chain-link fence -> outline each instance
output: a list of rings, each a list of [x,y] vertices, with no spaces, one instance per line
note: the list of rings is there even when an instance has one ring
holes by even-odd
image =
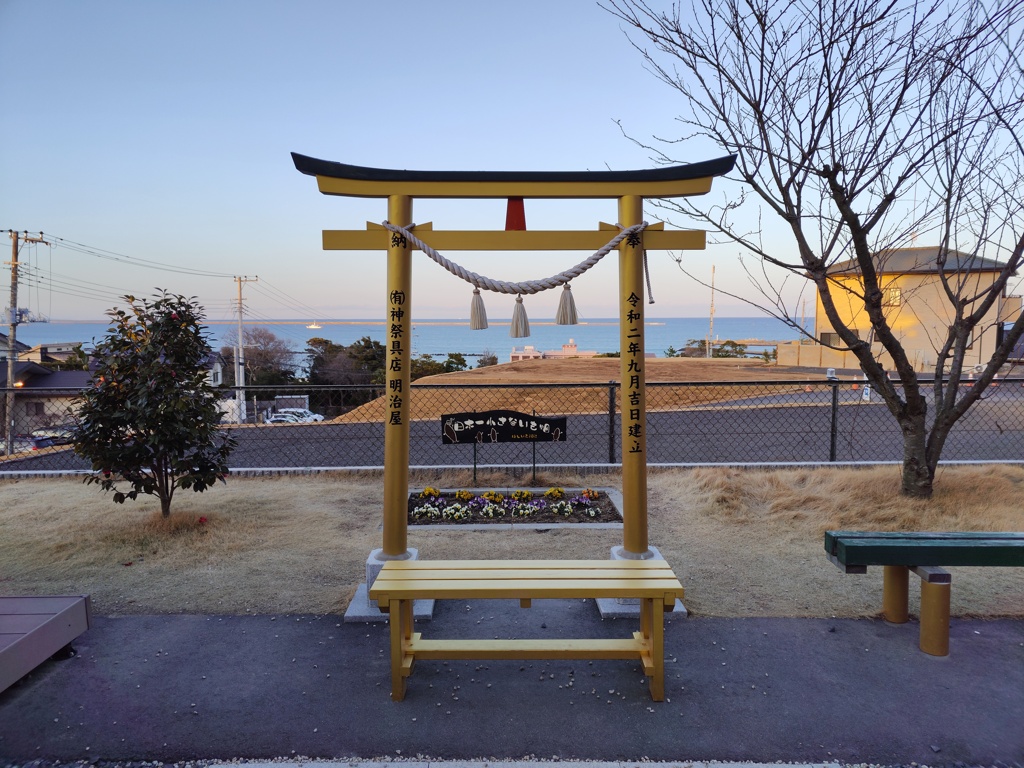
[[[649,465],[768,463],[889,462],[902,459],[901,429],[878,396],[860,382],[787,381],[739,383],[647,383],[647,458]],[[411,389],[410,464],[414,466],[489,466],[521,468],[537,465],[600,466],[620,463],[620,387],[616,384],[508,385],[419,384]],[[246,388],[244,418],[235,391],[224,391],[225,428],[238,442],[229,462],[233,469],[382,467],[386,400],[382,387],[341,386]],[[16,390],[0,407],[13,399],[11,449],[0,433],[0,475],[38,471],[69,471],[89,469],[70,444],[78,392],[73,390]],[[1024,387],[1021,379],[1007,379],[990,389],[952,431],[943,452],[943,461],[1024,461]],[[442,418],[445,414],[510,410],[530,415],[567,417],[565,439],[557,442],[495,442],[444,444]],[[310,423],[269,423],[268,419],[288,408],[307,408],[324,418]]]

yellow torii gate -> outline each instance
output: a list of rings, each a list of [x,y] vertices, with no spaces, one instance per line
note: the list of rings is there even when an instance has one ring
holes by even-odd
[[[291,153],[297,171],[316,178],[320,192],[327,195],[388,198],[387,222],[404,228],[412,223],[413,198],[540,198],[598,198],[618,200],[618,226],[602,224],[595,231],[435,231],[430,224],[414,226],[415,235],[437,251],[598,250],[608,242],[611,232],[641,224],[644,199],[702,195],[710,191],[713,178],[730,172],[736,156],[683,165],[636,171],[567,172],[439,172],[377,169],[332,162]],[[666,231],[660,222],[623,240],[619,246],[619,283],[623,546],[618,555],[631,560],[652,557],[648,541],[646,438],[643,253],[648,249],[701,250],[706,246],[705,232],[697,230]],[[411,337],[411,252],[415,247],[407,238],[368,221],[366,230],[323,230],[324,250],[387,250],[387,353],[383,541],[381,560],[409,558],[407,535]]]

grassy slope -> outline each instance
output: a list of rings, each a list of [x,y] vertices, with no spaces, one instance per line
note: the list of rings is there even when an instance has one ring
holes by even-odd
[[[118,507],[97,489],[74,480],[0,481],[0,594],[91,593],[99,614],[167,612],[230,613],[340,613],[363,577],[367,553],[381,543],[382,490],[380,477],[317,476],[238,479],[204,494],[180,493],[169,521],[159,519],[158,505],[149,500]],[[898,469],[676,470],[650,473],[650,539],[675,568],[687,590],[687,606],[699,616],[870,616],[880,611],[880,569],[863,576],[844,576],[825,559],[821,534],[828,528],[963,530],[1024,530],[1024,514],[1018,504],[1024,484],[1024,468],[1000,466],[942,469],[932,502],[913,502],[897,496]],[[408,542],[425,558],[604,558],[621,537],[617,531],[497,532],[452,532],[411,529]],[[954,569],[952,610],[955,615],[1024,615],[1024,584],[1017,569],[962,569]],[[549,485],[619,486],[618,477],[549,476],[542,481]],[[468,486],[468,475],[414,477],[413,485]],[[493,477],[489,485],[507,488],[508,478]]]

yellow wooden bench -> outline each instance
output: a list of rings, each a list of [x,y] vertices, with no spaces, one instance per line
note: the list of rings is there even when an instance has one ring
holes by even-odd
[[[407,680],[417,659],[639,659],[649,680],[651,697],[656,701],[664,700],[664,635],[663,612],[670,611],[685,591],[665,560],[556,560],[488,561],[482,560],[437,561],[387,561],[368,593],[371,600],[377,600],[380,610],[390,614],[390,653],[393,701],[403,700]],[[519,599],[522,607],[529,607],[532,599],[603,597],[640,599],[640,630],[628,639],[422,639],[422,633],[413,632],[413,601],[417,599]]]

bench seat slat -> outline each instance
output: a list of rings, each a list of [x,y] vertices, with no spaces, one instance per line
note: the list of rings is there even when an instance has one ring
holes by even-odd
[[[466,569],[450,570],[443,568],[436,568],[413,571],[388,571],[386,578],[392,582],[412,582],[428,580],[447,580],[456,581],[489,580],[493,581],[508,580],[544,580],[556,582],[569,578],[635,580],[645,580],[675,577],[669,569],[656,571],[637,569],[622,570],[611,568],[589,570],[581,573],[577,571],[511,568],[487,570]]]
[[[965,566],[1024,566],[1024,539],[1017,541],[1007,539],[995,540],[959,540],[901,541],[896,539],[861,538],[853,540],[837,539],[835,553],[840,562],[847,565]]]
[[[1003,543],[1024,542],[1024,532],[979,532],[975,531],[963,532],[897,532],[851,531],[842,530],[838,531],[826,531],[824,541],[825,551],[836,556],[840,542],[846,543],[871,540],[878,542],[889,542],[909,545],[920,544],[929,546],[933,544],[963,542],[964,544]]]
[[[683,590],[677,579],[658,579],[578,579],[564,578],[555,582],[545,579],[506,579],[494,580],[420,579],[412,581],[390,579],[385,570],[376,580],[370,591],[370,599],[413,599],[428,595],[437,599],[527,598],[541,599],[591,597],[675,598],[683,596]]]

